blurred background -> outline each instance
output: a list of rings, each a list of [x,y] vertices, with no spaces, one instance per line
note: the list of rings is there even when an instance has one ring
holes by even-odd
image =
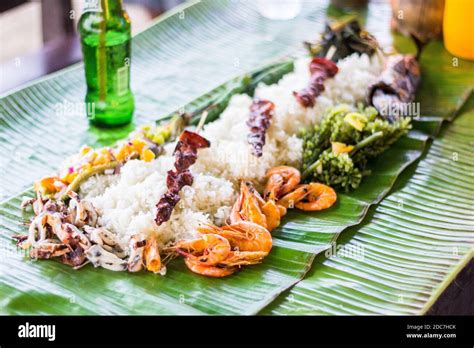
[[[77,22],[87,0],[0,0],[0,94],[10,90],[36,78],[58,70],[81,60],[81,53],[80,44],[77,34]],[[123,0],[124,6],[131,18],[133,34],[148,26],[153,19],[164,12],[183,2],[183,0]]]
[[[77,24],[84,6],[89,0],[0,0],[0,95],[25,83],[75,63],[81,60],[80,42],[77,33]],[[391,29],[416,39],[417,43],[421,46],[433,39],[441,38],[444,30],[444,41],[448,51],[458,57],[474,60],[474,40],[471,17],[474,0],[246,0],[256,4],[261,15],[267,18],[278,20],[290,19],[296,17],[305,1],[331,4],[333,9],[345,12],[354,10],[363,11],[369,2],[386,2],[391,4],[392,12]],[[180,4],[186,0],[122,0],[125,8],[131,18],[133,34],[149,26],[154,18]]]

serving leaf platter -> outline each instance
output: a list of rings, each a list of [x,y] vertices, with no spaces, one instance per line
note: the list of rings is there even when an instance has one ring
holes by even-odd
[[[84,83],[80,64],[2,97],[1,129],[2,170],[0,215],[0,313],[8,314],[423,314],[473,255],[474,227],[472,198],[474,193],[473,158],[474,120],[472,94],[473,64],[462,60],[456,67],[440,42],[433,42],[424,50],[421,60],[423,81],[417,96],[422,115],[408,135],[371,164],[372,174],[353,192],[340,194],[336,205],[323,213],[289,213],[280,227],[273,232],[274,248],[262,264],[250,267],[226,279],[209,279],[190,273],[179,259],[172,261],[165,277],[142,272],[135,274],[113,272],[88,266],[76,271],[55,261],[39,262],[27,259],[11,240],[12,235],[25,232],[29,214],[19,209],[22,198],[33,194],[29,188],[33,180],[56,169],[64,157],[76,151],[83,144],[108,145],[126,136],[135,125],[118,130],[101,132],[89,127],[81,110],[67,109],[68,104],[82,102]],[[173,110],[198,111],[211,104],[215,105],[209,120],[217,118],[233,93],[251,93],[258,82],[273,83],[293,69],[290,56],[301,54],[301,41],[314,38],[321,29],[328,12],[327,5],[308,3],[298,18],[289,22],[273,22],[262,18],[250,2],[237,3],[230,1],[187,3],[161,18],[151,27],[134,38],[133,80],[137,99],[136,124],[161,120],[173,114]],[[389,21],[390,11],[388,4],[373,2],[362,16],[367,26],[384,45],[394,42],[387,29],[382,32],[376,22]],[[352,246],[362,254],[343,258],[337,255],[337,245]],[[396,36],[394,41],[400,52],[413,49],[412,43]],[[238,40],[244,34],[247,40]]]

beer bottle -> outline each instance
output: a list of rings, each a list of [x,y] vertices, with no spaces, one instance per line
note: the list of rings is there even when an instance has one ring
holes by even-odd
[[[130,88],[131,42],[131,26],[129,17],[122,7],[122,0],[89,0],[79,21],[78,28],[81,40],[87,87],[87,92],[85,100],[87,107],[87,115],[91,123],[98,126],[109,127],[124,125],[131,121],[134,109],[134,98]]]

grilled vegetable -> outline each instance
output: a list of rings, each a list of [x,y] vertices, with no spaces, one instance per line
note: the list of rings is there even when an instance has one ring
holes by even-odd
[[[331,24],[327,24],[325,30],[318,41],[313,43],[305,42],[307,48],[312,56],[321,57],[326,57],[332,46],[335,51],[331,58],[335,62],[356,52],[360,54],[366,54],[370,56],[376,52],[379,48],[378,43],[375,38],[366,31],[362,29],[358,21],[352,17],[341,21],[335,22]]]
[[[361,108],[356,112],[351,112],[347,105],[340,105],[329,110],[320,124],[302,131],[303,141],[303,180],[321,182],[336,188],[342,188],[346,190],[354,189],[359,186],[363,176],[370,174],[367,168],[368,159],[376,157],[389,148],[395,141],[408,132],[411,127],[410,118],[400,118],[391,123],[379,116],[376,109],[372,107]]]

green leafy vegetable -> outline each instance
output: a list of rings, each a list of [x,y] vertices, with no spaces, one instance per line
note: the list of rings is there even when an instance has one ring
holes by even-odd
[[[310,128],[302,130],[303,144],[303,179],[321,182],[337,188],[342,188],[348,191],[359,186],[363,176],[371,173],[366,169],[368,160],[378,156],[386,150],[411,128],[411,118],[401,118],[392,123],[378,116],[377,110],[372,107],[365,107],[359,106],[358,112],[351,112],[348,106],[343,104],[329,109],[321,123]]]
[[[348,18],[326,25],[325,30],[322,34],[320,39],[316,42],[305,42],[306,47],[312,56],[325,57],[331,49],[334,51],[330,59],[331,59],[335,62],[356,52],[360,54],[366,54],[370,56],[379,48],[378,43],[375,38],[362,28],[357,20],[352,16],[348,17]]]

